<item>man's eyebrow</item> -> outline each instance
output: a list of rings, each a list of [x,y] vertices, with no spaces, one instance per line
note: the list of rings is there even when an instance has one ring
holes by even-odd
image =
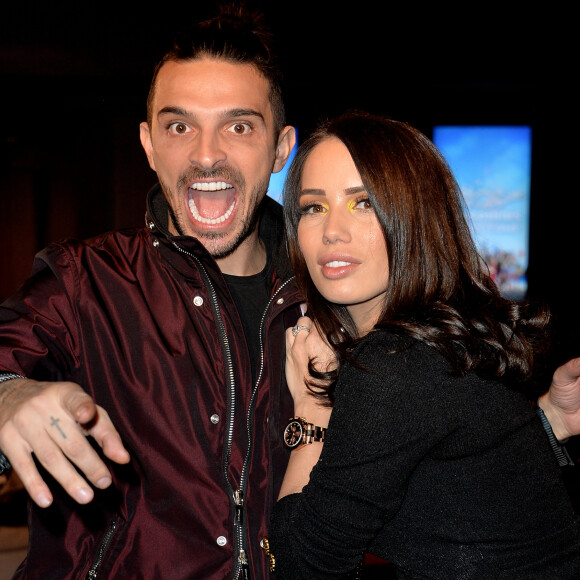
[[[170,114],[180,116],[191,116],[191,113],[184,109],[179,107],[173,106],[166,106],[159,110],[157,114],[158,117],[165,114]]]
[[[234,109],[224,112],[221,116],[225,118],[232,117],[232,118],[245,117],[258,117],[262,120],[264,120],[264,116],[259,111],[252,109],[246,109],[240,108],[238,109]]]
[[[224,111],[218,114],[221,119],[248,117],[257,117],[263,121],[264,121],[264,116],[258,111],[253,109],[237,108]],[[159,110],[157,116],[168,115],[174,115],[184,117],[194,118],[197,116],[192,112],[177,106],[165,106]]]

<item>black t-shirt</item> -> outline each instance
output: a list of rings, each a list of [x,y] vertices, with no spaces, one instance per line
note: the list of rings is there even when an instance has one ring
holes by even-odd
[[[270,256],[268,254],[266,266],[260,273],[249,276],[236,276],[223,274],[238,309],[242,322],[250,354],[253,379],[255,383],[260,353],[260,327],[263,314],[270,297],[272,268]]]

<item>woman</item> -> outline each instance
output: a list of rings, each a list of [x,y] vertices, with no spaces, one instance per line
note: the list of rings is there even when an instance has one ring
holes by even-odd
[[[350,113],[326,124],[303,144],[289,172],[284,201],[289,248],[297,280],[307,299],[309,315],[287,332],[287,374],[297,416],[283,436],[294,448],[270,526],[270,550],[276,561],[277,578],[347,578],[366,551],[394,563],[399,578],[558,579],[580,578],[579,540],[573,511],[544,430],[523,392],[532,377],[538,352],[544,349],[549,316],[545,311],[503,300],[478,255],[463,213],[461,193],[442,156],[428,139],[406,124],[363,113]]]

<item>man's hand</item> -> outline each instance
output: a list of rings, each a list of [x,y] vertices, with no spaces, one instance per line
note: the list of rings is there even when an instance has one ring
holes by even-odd
[[[580,357],[570,360],[556,369],[549,391],[540,397],[538,402],[545,414],[557,439],[562,442],[571,436],[580,434]]]
[[[127,463],[130,458],[122,443],[119,435],[105,410],[95,404],[91,397],[77,384],[70,382],[39,382],[24,378],[15,378],[0,384],[0,448],[20,478],[31,498],[41,507],[48,507],[52,502],[52,494],[37,469],[32,454],[63,487],[70,496],[81,504],[89,503],[94,497],[93,490],[75,468],[74,463],[95,487],[103,489],[111,485],[111,476],[106,466],[86,438],[89,434],[101,447],[105,456],[120,464]]]

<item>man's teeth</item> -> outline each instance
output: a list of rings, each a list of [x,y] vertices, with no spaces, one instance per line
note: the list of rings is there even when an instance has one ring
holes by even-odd
[[[200,215],[196,206],[194,200],[189,200],[189,208],[193,217],[198,221],[204,224],[213,225],[218,224],[223,222],[229,218],[234,208],[235,204],[235,199],[232,203],[226,212],[221,216],[217,218],[211,219],[205,218]]]
[[[233,186],[225,182],[196,182],[191,185],[190,188],[202,191],[215,191],[227,189]]]
[[[193,217],[198,221],[204,224],[215,225],[223,222],[229,218],[235,206],[235,199],[226,212],[220,217],[212,219],[201,217],[193,199],[190,199],[188,204]],[[190,185],[190,189],[201,191],[219,191],[229,189],[233,187],[231,184],[221,181],[216,181],[212,182],[196,182]]]
[[[347,266],[351,264],[350,262],[340,261],[333,261],[325,264],[326,267],[335,268]]]

